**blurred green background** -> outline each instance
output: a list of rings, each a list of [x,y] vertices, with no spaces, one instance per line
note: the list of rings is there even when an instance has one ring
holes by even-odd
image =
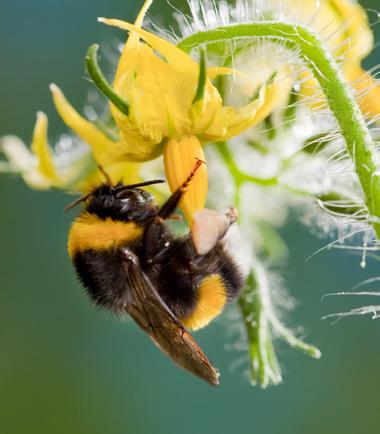
[[[321,296],[332,291],[346,290],[366,278],[378,274],[378,261],[370,260],[365,270],[360,269],[358,257],[335,251],[324,252],[305,263],[307,257],[327,241],[315,238],[295,220],[283,230],[291,252],[289,267],[285,272],[290,292],[300,303],[289,317],[290,325],[304,324],[306,340],[320,346],[324,356],[318,362],[279,344],[278,349],[285,380],[283,385],[263,391],[251,387],[243,376],[244,367],[231,369],[242,357],[242,353],[225,351],[224,346],[234,340],[229,334],[225,316],[196,336],[222,372],[221,387],[214,389],[174,367],[131,322],[121,323],[92,307],[76,281],[66,253],[66,237],[72,216],[62,211],[71,198],[59,193],[30,191],[18,178],[2,178],[0,184],[1,209],[0,218],[0,434],[188,434],[198,432],[221,434],[233,433],[288,434],[366,434],[377,432],[380,422],[379,386],[380,346],[380,324],[367,318],[351,318],[332,326],[320,318],[326,313],[344,310],[356,303],[370,304],[372,300],[327,299],[321,303]],[[51,143],[65,129],[55,114],[47,86],[53,81],[60,85],[72,103],[80,108],[91,85],[84,78],[84,54],[90,43],[105,41],[115,45],[124,34],[95,22],[97,16],[119,17],[131,21],[141,5],[141,0],[2,0],[0,18],[0,114],[0,135],[14,133],[29,143],[37,109],[42,109],[49,114]],[[157,0],[151,10],[161,22],[169,9],[164,0]],[[378,0],[367,0],[364,6],[375,8]],[[374,54],[368,61],[367,67],[380,61]]]

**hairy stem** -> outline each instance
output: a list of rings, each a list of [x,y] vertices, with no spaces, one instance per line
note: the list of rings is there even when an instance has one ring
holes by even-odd
[[[278,384],[282,381],[281,372],[277,359],[273,344],[273,334],[285,342],[292,347],[301,351],[315,358],[320,358],[321,354],[318,348],[308,344],[299,339],[286,327],[282,323],[278,318],[272,303],[269,284],[265,269],[259,262],[255,261],[252,266],[250,274],[248,278],[246,287],[239,298],[239,306],[242,313],[248,340],[250,363],[251,380],[252,384],[259,384],[263,389],[269,385]]]
[[[323,45],[318,36],[302,26],[279,22],[270,21],[248,24],[241,24],[221,27],[196,33],[182,40],[177,46],[187,51],[202,44],[241,38],[262,38],[274,40],[286,45],[290,49],[297,52],[308,66],[324,92],[328,104],[337,121],[346,144],[346,149],[354,164],[356,173],[362,188],[366,205],[374,228],[378,238],[380,239],[380,174],[377,169],[374,144],[361,112],[335,61]]]
[[[253,272],[249,276],[247,283],[247,287],[239,298],[239,306],[242,313],[247,335],[250,361],[250,380],[253,385],[259,384],[262,388],[266,388],[270,384],[278,384],[282,381],[281,372],[273,346],[270,325],[265,310],[262,305],[261,300],[260,288]]]
[[[272,332],[291,346],[315,358],[319,358],[321,354],[317,348],[306,343],[296,337],[289,329],[284,326],[277,316],[272,304],[269,284],[263,267],[256,260],[252,265],[250,274],[247,280],[247,284],[239,298],[239,307],[242,314],[247,336],[250,365],[250,377],[252,385],[259,384],[263,389],[272,384],[278,384],[282,381],[281,372],[274,349]],[[244,174],[238,168],[225,142],[217,143],[217,148],[230,170],[236,189],[235,205],[240,209],[240,187],[245,181],[267,185],[276,185],[277,181],[275,178],[266,180],[257,179]]]

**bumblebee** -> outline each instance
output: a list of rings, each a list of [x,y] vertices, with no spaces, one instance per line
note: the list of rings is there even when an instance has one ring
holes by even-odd
[[[242,274],[237,263],[227,249],[224,237],[229,227],[236,219],[236,214],[232,211],[223,216],[223,224],[210,224],[209,211],[202,212],[195,221],[190,234],[175,238],[165,222],[174,214],[201,162],[197,161],[194,168],[185,181],[159,209],[153,196],[142,187],[165,181],[155,180],[133,185],[113,184],[108,180],[72,204],[68,208],[84,203],[83,209],[71,226],[68,239],[68,252],[79,279],[90,298],[96,305],[120,315],[129,314],[150,337],[156,345],[178,365],[214,385],[218,384],[219,373],[187,330],[195,330],[205,326],[222,311],[226,304],[236,297],[243,283]]]

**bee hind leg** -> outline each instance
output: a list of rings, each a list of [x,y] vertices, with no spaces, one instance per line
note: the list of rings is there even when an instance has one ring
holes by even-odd
[[[164,224],[167,219],[175,218],[174,214],[180,201],[187,190],[197,171],[205,163],[201,160],[197,159],[192,170],[180,187],[176,190],[173,193],[163,205],[158,212],[156,217],[144,231],[144,252],[146,263],[151,264],[163,261],[171,249],[174,241],[170,233]]]

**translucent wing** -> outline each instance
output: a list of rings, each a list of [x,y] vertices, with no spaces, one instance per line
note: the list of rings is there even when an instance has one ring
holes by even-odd
[[[194,339],[173,314],[163,301],[148,278],[140,268],[138,257],[133,253],[128,250],[123,250],[125,262],[126,277],[131,288],[132,292],[132,299],[126,307],[127,311],[139,326],[148,334],[155,344],[179,366],[201,378],[212,385],[219,385],[219,372],[209,361],[202,350]]]

